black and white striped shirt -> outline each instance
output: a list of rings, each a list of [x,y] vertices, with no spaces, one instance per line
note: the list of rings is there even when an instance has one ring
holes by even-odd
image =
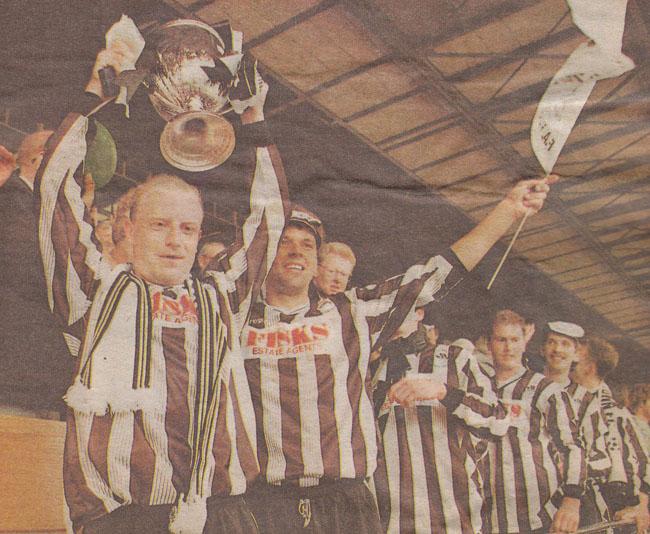
[[[586,467],[583,449],[579,445],[578,431],[570,399],[561,386],[540,374],[523,368],[519,373],[504,383],[493,382],[499,399],[506,403],[515,419],[515,424],[502,439],[489,444],[492,530],[503,534],[530,531],[550,526],[564,496],[579,498],[583,492],[586,476]]]

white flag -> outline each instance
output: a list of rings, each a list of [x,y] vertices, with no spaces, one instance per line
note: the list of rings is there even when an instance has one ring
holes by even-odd
[[[635,67],[634,62],[621,52],[627,0],[567,0],[572,12],[573,22],[592,40],[580,45],[570,56],[554,77],[539,103],[531,128],[531,141],[533,150],[540,164],[548,175],[551,172],[570,133],[596,82],[603,79],[619,76]]]

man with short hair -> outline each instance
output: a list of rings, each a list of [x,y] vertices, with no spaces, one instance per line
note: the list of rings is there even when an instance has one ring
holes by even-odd
[[[54,135],[38,177],[41,248],[51,309],[65,324],[84,324],[77,377],[65,396],[69,409],[64,464],[65,493],[74,529],[89,534],[181,532],[187,534],[206,532],[255,533],[255,524],[242,496],[259,471],[254,445],[255,437],[250,396],[239,354],[239,335],[254,297],[272,261],[284,223],[284,199],[286,192],[281,163],[264,125],[263,107],[268,87],[260,82],[257,94],[242,115],[238,141],[252,146],[255,156],[250,195],[251,212],[244,225],[242,236],[222,262],[221,270],[209,270],[201,281],[190,275],[201,232],[203,209],[200,191],[175,175],[154,175],[135,188],[131,210],[124,227],[133,244],[132,264],[107,270],[90,236],[89,214],[80,197],[80,167],[85,155],[88,118],[71,113]]]
[[[74,362],[67,350],[59,326],[48,310],[45,282],[41,265],[37,235],[38,226],[34,211],[34,177],[43,157],[45,145],[52,133],[49,129],[27,135],[22,141],[15,156],[0,146],[0,411],[20,415],[58,418],[65,411],[61,398],[74,374]]]
[[[648,513],[648,496],[650,492],[650,477],[647,454],[640,442],[628,411],[617,405],[613,398],[611,390],[605,380],[618,366],[619,354],[613,345],[603,338],[591,335],[578,355],[578,360],[572,375],[574,380],[596,395],[599,400],[608,430],[606,437],[607,449],[613,465],[606,486],[600,490],[606,492],[605,498],[610,509],[618,519],[626,518],[635,520],[638,532],[645,532],[650,523],[650,517]]]
[[[430,319],[427,325],[417,329],[416,333],[423,332],[424,346],[401,344],[402,353],[395,353],[390,343],[382,350],[382,364],[376,375],[375,401],[382,403],[378,416],[381,441],[380,458],[384,461],[375,474],[375,484],[382,521],[388,533],[429,533],[448,532],[472,534],[489,531],[489,518],[484,518],[484,482],[479,467],[486,449],[485,436],[503,436],[510,425],[507,414],[494,395],[489,378],[483,373],[473,355],[473,345],[468,340],[459,340],[451,344],[438,344],[438,330]],[[445,383],[450,393],[441,401],[427,398],[421,388],[429,383]],[[454,397],[462,394],[473,401],[457,406]],[[423,309],[418,309],[420,320],[424,318]]]
[[[347,288],[350,279],[356,264],[356,258],[352,250],[347,244],[339,242],[329,242],[320,247],[318,255],[318,269],[314,281],[318,289],[326,296],[330,296],[343,291]]]
[[[549,188],[546,180],[522,181],[471,231],[459,240],[444,254],[436,255],[413,266],[404,273],[383,282],[323,297],[311,283],[317,269],[317,251],[323,240],[322,222],[315,215],[302,208],[294,208],[291,212],[261,299],[255,303],[242,338],[242,351],[254,406],[258,440],[258,453],[263,482],[251,491],[248,498],[262,532],[295,532],[307,527],[318,533],[342,532],[375,533],[381,530],[377,509],[364,481],[373,475],[377,461],[376,431],[368,370],[371,352],[392,336],[411,310],[427,304],[453,286],[477,263],[518,218],[541,208]],[[443,383],[426,382],[407,394],[414,398],[445,399],[449,393]],[[465,395],[450,388],[448,401],[450,413],[471,409],[471,402]]]
[[[570,399],[562,387],[540,374],[527,369],[522,362],[527,342],[526,322],[520,315],[509,310],[502,310],[495,315],[489,342],[495,369],[494,386],[498,398],[508,405],[515,423],[503,438],[489,444],[492,523],[492,530],[501,534],[539,532],[575,532],[579,523],[580,498],[584,490],[586,471],[583,451],[578,443],[578,434]]]
[[[607,451],[605,439],[607,429],[597,396],[590,392],[570,378],[570,371],[577,361],[577,353],[585,335],[583,327],[573,323],[562,321],[551,321],[544,328],[544,342],[541,349],[541,353],[545,362],[544,375],[563,387],[573,402],[573,407],[587,464],[586,490],[581,500],[580,515],[580,527],[611,520],[605,501],[602,497],[601,490],[607,479],[612,463]]]

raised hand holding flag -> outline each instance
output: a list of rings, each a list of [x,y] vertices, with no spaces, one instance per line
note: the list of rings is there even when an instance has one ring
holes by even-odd
[[[567,0],[572,16],[573,21],[590,40],[578,46],[554,76],[539,103],[532,123],[530,136],[533,152],[546,174],[550,175],[564,145],[578,117],[597,81],[619,76],[635,67],[634,62],[621,52],[627,0]],[[520,223],[486,288],[489,290],[498,274],[521,231],[530,213],[526,213]]]

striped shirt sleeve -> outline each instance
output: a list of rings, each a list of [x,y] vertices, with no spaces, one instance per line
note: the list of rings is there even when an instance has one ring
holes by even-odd
[[[628,487],[630,487],[634,497],[638,497],[641,492],[650,494],[650,481],[648,471],[648,453],[647,446],[643,445],[630,414],[625,408],[619,408],[619,419],[622,430],[623,442],[623,460],[628,479]],[[636,502],[636,498],[632,498],[633,502]]]
[[[470,351],[453,346],[450,349],[450,366],[456,376],[454,381],[458,386],[449,386],[453,380],[448,380],[448,394],[442,402],[451,414],[464,422],[474,434],[481,438],[492,437],[498,438],[505,435],[508,429],[512,424],[505,407],[495,394],[490,380],[482,371],[476,359]]]
[[[250,180],[250,211],[239,236],[223,255],[217,256],[207,269],[206,278],[214,281],[222,293],[227,296],[229,307],[232,313],[231,321],[236,335],[242,330],[249,311],[274,260],[279,240],[283,230],[289,205],[287,183],[282,163],[276,147],[271,144],[265,123],[261,122],[242,126],[239,139],[255,146],[255,162]]]
[[[571,401],[566,391],[562,390],[557,390],[547,397],[545,409],[541,409],[545,416],[547,429],[561,458],[561,465],[563,469],[563,482],[562,491],[565,496],[579,498],[584,490],[586,479],[586,462],[583,448],[579,444],[578,429]]]
[[[91,237],[93,229],[88,212],[81,198],[81,187],[83,179],[81,166],[86,152],[85,136],[88,126],[88,119],[82,115],[72,113],[67,116],[48,142],[44,158],[35,180],[36,213],[38,218],[38,237],[45,275],[48,302],[51,310],[69,326],[84,316],[89,306],[100,273],[101,255]]]
[[[588,471],[588,477],[592,479],[605,480],[609,469],[611,469],[611,460],[607,452],[606,438],[607,426],[600,408],[598,397],[582,388],[583,393],[576,408],[576,415],[579,427],[579,434],[584,447]]]
[[[464,277],[466,270],[453,252],[449,249],[446,253],[433,256],[424,261],[412,265],[406,272],[379,283],[351,290],[352,297],[356,301],[358,309],[367,320],[374,350],[378,348],[391,339],[414,306],[423,306],[435,300],[440,300]]]

